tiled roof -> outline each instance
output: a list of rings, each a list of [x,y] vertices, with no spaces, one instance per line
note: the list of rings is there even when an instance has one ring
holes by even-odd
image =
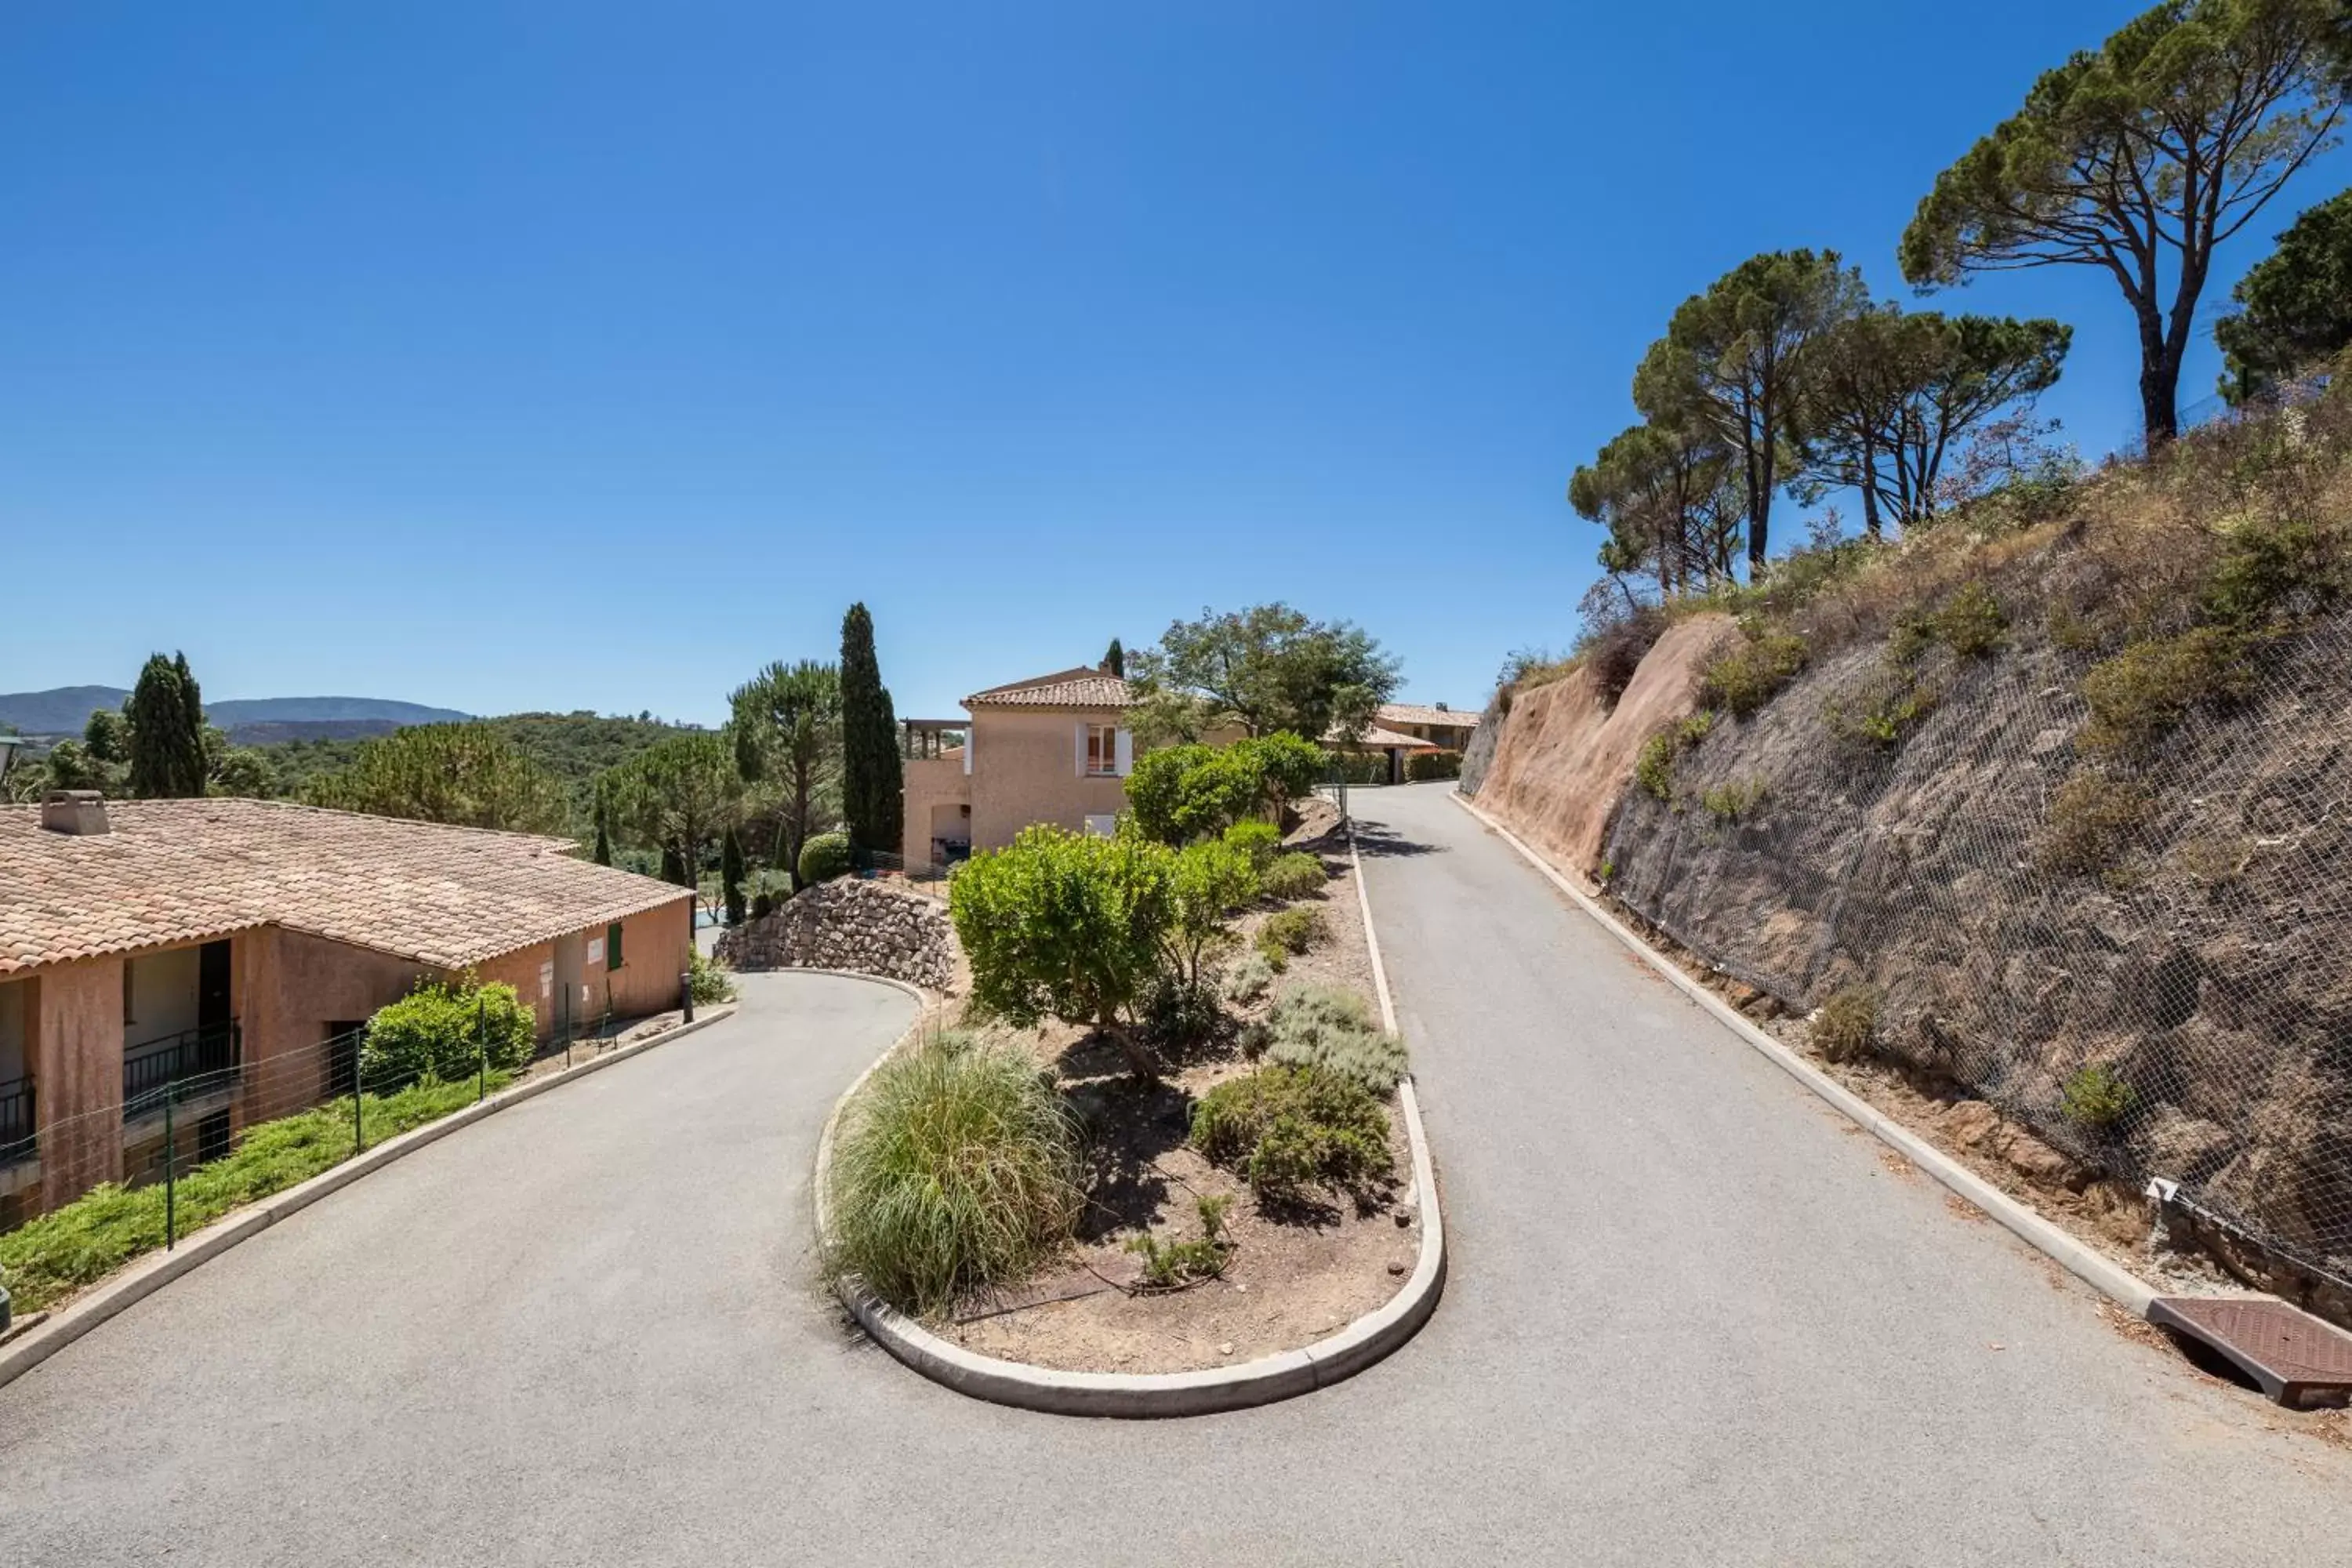
[[[990,689],[965,698],[963,706],[1019,706],[1046,708],[1118,709],[1132,705],[1135,700],[1126,680],[1092,667],[1076,668]]]
[[[1371,748],[1435,749],[1432,742],[1425,739],[1373,726],[1353,738],[1344,736],[1336,728],[1326,734],[1325,744],[1354,745]]]
[[[1381,705],[1376,711],[1376,719],[1389,724],[1419,724],[1474,729],[1479,721],[1480,715],[1476,712],[1418,705],[1391,703]]]
[[[108,802],[109,833],[79,837],[41,827],[39,807],[0,807],[0,976],[35,966],[273,924],[394,954],[438,968],[457,969],[568,932],[614,921],[688,896],[679,887],[569,857],[567,840],[469,829],[248,799]]]

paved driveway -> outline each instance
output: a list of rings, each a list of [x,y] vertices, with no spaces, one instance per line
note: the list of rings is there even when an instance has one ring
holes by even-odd
[[[0,1393],[0,1557],[10,1564],[192,1563],[2315,1563],[2352,1527],[2352,1456],[2266,1426],[2263,1407],[2112,1332],[2083,1294],[1990,1226],[1954,1217],[1931,1183],[1891,1173],[1860,1138],[1620,950],[1430,785],[1357,795],[1381,832],[1368,874],[1446,1187],[1454,1272],[1437,1318],[1399,1357],[1334,1390],[1265,1410],[1171,1424],[1076,1423],[968,1403],[848,1342],[806,1276],[806,1171],[830,1100],[907,1021],[908,1004],[884,989],[816,976],[754,977],[739,1018],[495,1117],[324,1201],[150,1300]]]

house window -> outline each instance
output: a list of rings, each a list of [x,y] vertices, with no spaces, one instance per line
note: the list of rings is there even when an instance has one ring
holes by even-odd
[[[1087,728],[1087,772],[1091,776],[1116,776],[1118,773],[1118,728],[1113,725],[1089,724]]]
[[[1118,834],[1118,817],[1116,814],[1087,814],[1085,817],[1085,833],[1090,837],[1111,837]]]
[[[608,925],[605,937],[605,964],[608,972],[623,968],[623,953],[622,947],[623,927],[619,921]]]

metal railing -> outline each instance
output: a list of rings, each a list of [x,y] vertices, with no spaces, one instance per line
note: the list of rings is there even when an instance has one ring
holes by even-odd
[[[0,1166],[12,1165],[37,1155],[36,1118],[37,1107],[34,1079],[29,1076],[0,1082]]]
[[[123,1119],[126,1123],[160,1111],[167,1102],[234,1086],[241,1060],[241,1029],[236,1020],[203,1026],[125,1048],[123,1062]]]

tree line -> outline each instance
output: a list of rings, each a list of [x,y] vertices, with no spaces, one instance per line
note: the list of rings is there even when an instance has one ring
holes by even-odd
[[[1662,596],[1700,591],[1734,578],[1743,554],[1751,581],[1768,571],[1774,499],[1784,490],[1807,506],[1834,493],[1857,497],[1867,539],[1929,523],[1951,501],[2036,460],[2032,403],[2060,378],[2073,330],[2058,321],[1920,311],[1874,298],[1860,271],[1832,250],[1789,249],[1752,257],[1681,305],[1635,371],[1632,392],[1641,419],[1575,471],[1568,490],[1572,510],[1607,531],[1599,556],[1609,584],[1630,604],[1635,580],[1653,577]],[[2216,249],[2242,231],[2311,159],[2336,144],[2352,83],[2352,6],[2340,0],[2168,0],[2039,78],[2019,108],[1935,180],[1898,245],[1902,276],[1922,293],[1962,284],[1977,274],[2057,266],[2091,268],[2114,280],[2137,327],[2142,428],[2151,448],[2178,437],[2179,374]],[[2228,361],[2221,390],[2234,401],[2257,395],[2352,342],[2352,192],[2308,212],[2237,289],[2234,311],[2216,330]]]

